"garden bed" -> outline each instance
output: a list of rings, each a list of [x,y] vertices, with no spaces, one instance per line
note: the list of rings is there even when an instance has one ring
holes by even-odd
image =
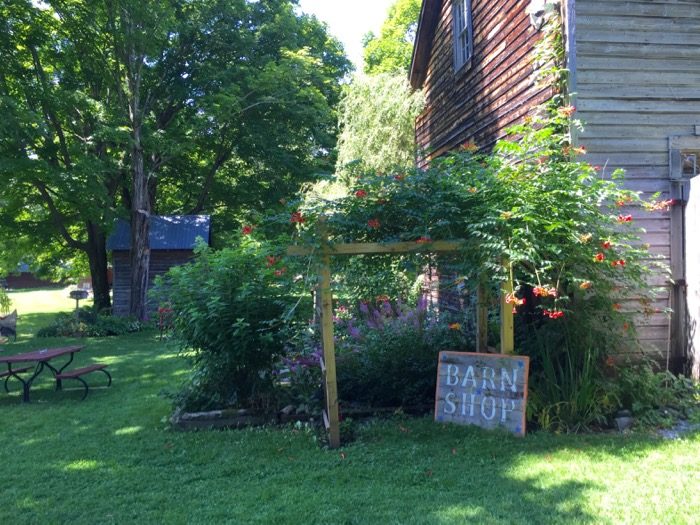
[[[178,430],[189,431],[204,429],[216,429],[256,427],[268,425],[279,425],[298,422],[307,422],[319,424],[323,418],[306,413],[294,413],[293,407],[289,406],[275,414],[267,413],[250,409],[229,408],[203,412],[186,412],[179,409],[174,412],[170,419],[172,426]],[[432,410],[432,406],[423,405],[407,407],[352,407],[341,410],[342,419],[361,420],[386,417],[397,414],[424,415]]]

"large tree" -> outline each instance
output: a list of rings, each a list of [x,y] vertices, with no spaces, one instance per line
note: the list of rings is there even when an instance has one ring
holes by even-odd
[[[414,125],[415,119],[424,106],[424,98],[421,92],[413,91],[405,75],[383,73],[376,75],[354,77],[352,83],[346,86],[339,108],[339,118],[340,132],[338,146],[338,163],[341,168],[354,161],[361,161],[363,167],[383,172],[413,167],[416,158]]]
[[[421,8],[421,0],[396,0],[390,7],[388,14],[380,30],[380,34],[376,35],[370,32],[365,38],[364,47],[364,70],[367,74],[386,73],[406,73],[410,66],[415,36]]]
[[[414,122],[424,105],[423,93],[413,91],[407,77],[421,4],[420,0],[396,0],[391,6],[379,36],[368,34],[365,43],[365,54],[364,75],[355,75],[350,83],[345,86],[339,109],[339,124],[338,165],[341,172],[348,163],[359,161],[364,168],[382,171],[412,167],[416,160]]]
[[[133,0],[47,0],[0,0],[0,109],[5,117],[0,124],[0,220],[11,227],[0,233],[10,245],[14,238],[35,239],[39,251],[61,239],[61,249],[81,250],[89,260],[97,305],[108,306],[105,239],[115,216],[130,217],[132,228],[132,313],[143,319],[147,279],[149,217],[152,212],[201,213],[223,206],[267,206],[277,191],[309,178],[319,164],[328,163],[334,142],[332,105],[338,100],[339,81],[349,68],[340,46],[315,19],[296,15],[292,0],[164,0],[158,3]]]

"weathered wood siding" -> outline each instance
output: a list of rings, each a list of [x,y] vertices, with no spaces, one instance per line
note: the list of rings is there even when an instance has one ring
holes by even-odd
[[[526,10],[529,0],[472,0],[474,43],[474,51],[470,64],[455,73],[453,58],[452,1],[443,0],[439,22],[434,33],[424,86],[426,97],[426,109],[416,120],[416,136],[418,145],[422,152],[419,165],[471,140],[483,147],[488,147],[504,134],[505,129],[519,120],[535,106],[551,96],[550,89],[536,87],[533,78],[532,51],[541,35],[532,28]]]
[[[700,0],[575,0],[575,70],[572,89],[577,93],[576,105],[586,128],[578,140],[589,150],[586,158],[591,164],[604,166],[608,174],[617,167],[627,170],[626,186],[649,195],[662,191],[662,198],[669,198],[669,137],[676,135],[694,135],[696,124],[700,124]],[[668,213],[649,213],[639,209],[628,211],[635,216],[637,224],[647,230],[646,241],[650,243],[654,252],[670,257],[670,219]],[[668,323],[665,315],[657,312],[639,332],[642,339],[665,353],[668,339]],[[669,296],[664,294],[654,306],[660,310],[669,306]]]
[[[128,251],[113,251],[113,260],[114,277],[113,286],[113,311],[115,315],[124,316],[128,315],[129,311],[130,281],[130,263]],[[163,251],[152,251],[149,270],[149,291],[156,277],[165,274],[171,267],[184,264],[192,260],[194,253],[190,250],[181,250]],[[154,312],[158,305],[149,300],[148,311]]]

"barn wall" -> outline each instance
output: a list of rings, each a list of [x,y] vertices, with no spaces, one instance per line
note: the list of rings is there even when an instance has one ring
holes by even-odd
[[[114,277],[113,286],[113,311],[115,315],[124,316],[128,315],[130,290],[130,264],[128,251],[113,251],[113,260]],[[165,274],[171,267],[185,264],[193,259],[193,254],[192,250],[174,250],[172,251],[152,251],[149,272],[149,291],[157,276]],[[158,305],[154,303],[148,305],[150,311],[154,311]]]
[[[419,148],[423,151],[419,164],[425,164],[426,159],[434,158],[472,140],[479,146],[488,147],[504,135],[504,130],[518,121],[535,106],[552,96],[548,88],[535,87],[533,80],[532,51],[541,34],[532,29],[526,10],[529,0],[472,0],[474,41],[474,52],[470,65],[458,72],[454,72],[453,57],[452,2],[443,0],[439,24],[434,33],[425,81],[426,109],[416,120],[416,137]]]
[[[624,168],[627,173],[626,183],[629,188],[642,191],[648,196],[656,192],[662,192],[662,198],[669,198],[669,136],[692,135],[700,121],[700,2],[692,0],[575,0],[575,47],[577,68],[575,75],[576,106],[587,127],[578,140],[589,150],[585,160],[604,167],[607,174],[616,168]],[[646,241],[651,244],[652,250],[668,259],[670,255],[670,217],[668,213],[650,213],[637,209],[628,211],[635,216],[637,224],[647,230]],[[665,352],[668,338],[668,322],[664,314],[657,313],[639,331],[642,339]],[[654,306],[660,310],[669,306],[669,295],[665,294]]]

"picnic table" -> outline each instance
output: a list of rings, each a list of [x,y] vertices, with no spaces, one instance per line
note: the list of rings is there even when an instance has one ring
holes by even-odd
[[[13,355],[4,355],[0,356],[0,363],[6,363],[9,376],[13,377],[20,381],[23,385],[23,402],[29,402],[29,392],[32,384],[39,374],[47,367],[52,373],[56,382],[56,390],[61,390],[62,387],[61,376],[62,371],[73,361],[75,353],[80,352],[85,346],[67,346],[67,347],[44,349]],[[34,373],[26,380],[20,376],[18,368],[13,369],[13,365],[22,364],[27,363],[35,363]],[[69,354],[68,360],[59,369],[51,364],[50,361]],[[26,366],[22,369],[27,370]]]

